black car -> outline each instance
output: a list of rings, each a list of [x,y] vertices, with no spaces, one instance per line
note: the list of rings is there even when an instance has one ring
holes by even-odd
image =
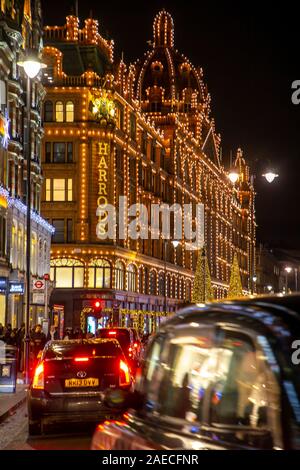
[[[61,340],[48,342],[44,349],[39,363],[36,368],[32,382],[28,391],[28,404],[29,434],[40,434],[45,424],[70,421],[77,422],[97,421],[108,415],[114,416],[114,412],[106,408],[103,402],[103,394],[106,389],[129,389],[132,384],[132,380],[127,360],[117,340],[113,339],[92,339],[88,340]]]
[[[284,297],[276,296],[187,307],[164,324],[149,346],[134,392],[122,393],[123,401],[120,410],[124,413],[122,422],[104,423],[95,433],[92,444],[92,449],[170,449],[300,449],[300,296],[293,295]],[[109,393],[106,397],[107,404],[112,403]]]
[[[133,372],[135,372],[139,359],[139,353],[138,348],[134,345],[136,345],[135,337],[132,328],[120,327],[111,327],[107,328],[102,328],[97,330],[97,338],[115,338],[119,342],[124,353],[130,365]]]

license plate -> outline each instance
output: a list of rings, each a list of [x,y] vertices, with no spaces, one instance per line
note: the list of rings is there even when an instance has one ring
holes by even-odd
[[[65,387],[68,388],[74,387],[78,388],[83,387],[94,387],[99,385],[99,379],[97,378],[88,378],[80,379],[75,378],[71,379],[66,379],[65,382]]]

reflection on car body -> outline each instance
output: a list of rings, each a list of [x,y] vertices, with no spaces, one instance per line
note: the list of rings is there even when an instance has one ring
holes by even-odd
[[[300,371],[291,361],[291,345],[296,337],[300,338],[300,296],[274,297],[212,304],[205,306],[190,306],[166,322],[152,342],[147,352],[140,376],[137,381],[134,393],[124,394],[123,411],[127,412],[122,423],[107,423],[94,434],[92,449],[151,449],[281,449],[300,448],[300,401]]]

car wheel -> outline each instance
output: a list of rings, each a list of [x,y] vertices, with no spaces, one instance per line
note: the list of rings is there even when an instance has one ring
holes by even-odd
[[[28,431],[30,436],[36,436],[41,435],[42,431],[41,425],[41,421],[36,421],[32,422],[29,422],[28,425]]]

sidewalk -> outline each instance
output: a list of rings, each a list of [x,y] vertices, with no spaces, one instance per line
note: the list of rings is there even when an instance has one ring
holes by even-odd
[[[16,393],[0,393],[0,423],[6,419],[10,415],[20,406],[26,401],[26,396],[27,386],[23,383],[17,383],[16,389]],[[18,382],[24,382],[21,373],[18,378]]]

